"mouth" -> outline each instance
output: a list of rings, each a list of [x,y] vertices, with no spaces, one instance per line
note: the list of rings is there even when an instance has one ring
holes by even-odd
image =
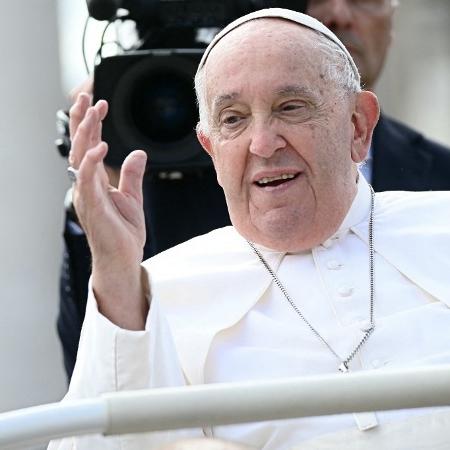
[[[260,178],[255,181],[255,184],[259,187],[275,187],[289,182],[297,178],[300,173],[285,173],[273,176],[265,176]]]

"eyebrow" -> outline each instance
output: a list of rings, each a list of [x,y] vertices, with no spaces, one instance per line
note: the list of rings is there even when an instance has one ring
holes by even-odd
[[[234,93],[220,95],[214,99],[213,104],[214,111],[215,110],[220,109],[223,105],[229,103],[229,102],[234,100],[240,96],[237,92],[232,92]]]
[[[285,85],[287,86],[283,86],[275,91],[276,94],[280,96],[286,96],[295,95],[313,97],[314,95],[312,90],[306,87],[299,85]]]

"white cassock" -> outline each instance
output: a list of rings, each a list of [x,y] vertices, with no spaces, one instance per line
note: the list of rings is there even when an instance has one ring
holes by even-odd
[[[246,241],[230,226],[191,240],[152,258],[142,264],[149,274],[152,302],[145,331],[135,332],[119,329],[100,314],[91,290],[76,366],[66,399],[93,397],[105,392],[233,381],[258,380],[337,372],[337,360],[292,309]],[[450,363],[450,192],[390,192],[376,194],[374,221],[375,275],[375,331],[351,364],[351,371],[372,370]],[[303,314],[343,359],[354,349],[368,323],[369,301],[368,219],[370,211],[370,189],[361,176],[357,194],[349,212],[335,235],[311,251],[289,254],[259,248]],[[430,439],[443,439],[442,432],[450,426],[450,414],[443,408],[338,415],[216,427],[202,430],[185,430],[108,438],[93,436],[53,443],[51,448],[106,449],[153,449],[165,442],[187,436],[211,436],[236,441],[265,450],[353,448],[393,448],[397,449],[434,448]],[[420,435],[431,447],[417,446]],[[412,427],[417,433],[404,432]]]

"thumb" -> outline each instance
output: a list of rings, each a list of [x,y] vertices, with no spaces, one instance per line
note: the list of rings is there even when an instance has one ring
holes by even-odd
[[[124,161],[121,168],[119,184],[118,188],[120,192],[127,194],[142,202],[142,184],[146,166],[147,154],[141,150],[136,150],[129,154]]]

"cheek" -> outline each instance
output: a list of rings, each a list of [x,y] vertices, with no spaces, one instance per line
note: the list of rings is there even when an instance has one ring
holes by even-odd
[[[320,125],[314,124],[308,124],[309,134],[309,143],[305,147],[305,152],[303,156],[305,160],[313,172],[321,172],[327,178],[333,174],[341,170],[343,165],[349,165],[351,162],[351,153],[350,149],[351,131],[347,121],[332,123],[328,120],[323,121]]]
[[[332,140],[330,129],[330,125],[328,120],[324,120],[320,125],[312,123],[308,124],[308,133],[303,137],[302,142],[304,145],[304,159],[312,164],[315,162],[320,162],[324,160],[329,151],[328,149]]]
[[[222,145],[219,150],[215,152],[214,165],[217,175],[218,182],[227,193],[230,193],[235,190],[240,188],[240,183],[243,177],[243,173],[245,169],[245,158],[236,146],[230,145]]]

